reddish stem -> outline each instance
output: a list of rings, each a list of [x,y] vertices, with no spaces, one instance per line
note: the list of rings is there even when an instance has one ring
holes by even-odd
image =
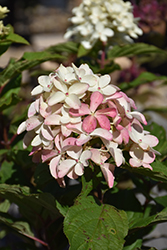
[[[105,51],[105,47],[106,43],[104,41],[102,44],[102,50],[101,57],[100,68],[103,69],[105,65],[105,54],[106,56]]]
[[[31,239],[33,239],[33,240],[38,242],[47,247],[49,247],[47,243],[33,236],[27,235],[29,234],[24,233],[23,235]]]

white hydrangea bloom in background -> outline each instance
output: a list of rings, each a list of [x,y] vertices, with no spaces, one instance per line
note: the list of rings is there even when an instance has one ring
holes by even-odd
[[[72,37],[75,41],[80,42],[87,50],[93,47],[95,43],[99,40],[105,43],[110,40],[110,44],[112,44],[112,38],[115,44],[115,42],[119,43],[119,39],[120,35],[123,41],[129,42],[133,40],[130,38],[136,38],[140,35],[142,35],[142,31],[137,25],[137,21],[134,17],[132,11],[133,8],[130,2],[125,2],[121,0],[95,0],[97,1],[89,0],[84,0],[79,6],[74,8],[72,12],[74,16],[70,19],[72,26],[68,28],[67,32],[66,32],[64,38],[68,39]]]
[[[0,35],[3,35],[8,34],[9,30],[9,28],[4,26],[3,22],[4,21],[0,20]],[[9,11],[7,8],[8,7],[2,7],[0,4],[0,19],[3,19]]]

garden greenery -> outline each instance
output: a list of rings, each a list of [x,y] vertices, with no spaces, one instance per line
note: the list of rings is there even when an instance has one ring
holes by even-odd
[[[4,249],[10,249],[17,240],[17,249],[56,249],[60,250],[93,249],[116,250],[149,249],[143,245],[147,240],[146,236],[154,229],[157,224],[167,221],[167,195],[159,197],[151,194],[154,187],[158,190],[166,190],[167,176],[167,149],[166,132],[163,127],[150,121],[147,110],[138,111],[133,99],[142,85],[158,81],[163,85],[166,81],[167,77],[145,71],[132,81],[116,83],[112,81],[112,73],[122,69],[114,60],[120,57],[134,58],[152,55],[167,55],[166,51],[151,45],[137,42],[133,43],[131,39],[124,39],[129,36],[133,38],[142,33],[132,15],[132,7],[129,2],[117,1],[84,0],[73,12],[75,15],[71,20],[75,25],[68,29],[66,37],[71,37],[70,41],[55,45],[38,52],[25,52],[19,60],[11,58],[7,66],[0,71],[0,132],[0,236]],[[28,41],[14,33],[12,26],[7,25],[7,31],[0,35],[0,55],[4,54],[13,43],[20,43],[28,46]],[[53,61],[60,65],[52,72],[44,72],[40,66],[42,62]],[[29,72],[30,78],[27,83],[22,83],[22,74],[25,70]],[[9,232],[17,236],[13,241],[8,241]],[[85,28],[91,26],[91,34],[84,34]],[[137,194],[142,194],[144,198],[144,204],[139,200]],[[167,110],[155,107],[151,109],[160,112]],[[2,11],[8,12],[6,8],[0,7],[0,18]],[[36,82],[35,86],[31,82],[32,77]],[[118,11],[122,19],[117,20]],[[19,211],[13,212],[17,205]],[[99,33],[101,25],[103,33]],[[112,45],[112,36],[115,41]],[[155,249],[153,245],[150,249]]]

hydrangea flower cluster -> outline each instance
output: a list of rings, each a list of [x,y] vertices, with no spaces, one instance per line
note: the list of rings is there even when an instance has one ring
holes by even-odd
[[[30,144],[34,147],[29,155],[33,155],[33,161],[38,162],[42,160],[42,162],[48,162],[51,174],[58,182],[61,186],[65,186],[64,177],[66,175],[73,180],[84,174],[84,168],[89,166],[89,160],[100,166],[102,172],[107,182],[109,187],[112,187],[114,182],[114,172],[115,166],[119,167],[126,161],[122,152],[129,151],[129,162],[132,167],[143,167],[152,169],[150,165],[154,160],[156,151],[152,148],[158,144],[158,139],[143,129],[142,123],[146,125],[147,123],[144,115],[137,111],[133,111],[136,109],[135,102],[124,93],[116,86],[110,83],[111,80],[109,75],[95,75],[86,63],[77,67],[73,64],[67,67],[62,65],[54,72],[49,75],[43,75],[38,78],[39,85],[34,88],[31,93],[36,99],[30,106],[28,110],[28,119],[20,124],[17,133],[19,134],[26,130],[27,132],[24,137],[23,144],[24,149]]]
[[[92,48],[96,42],[96,41],[100,40],[104,43],[106,43],[110,37],[112,39],[110,42],[111,45],[124,41],[132,41],[131,37],[136,38],[142,34],[142,30],[137,26],[137,19],[134,18],[133,13],[133,8],[130,2],[125,2],[122,0],[94,0],[96,1],[88,0],[83,0],[81,4],[73,9],[72,12],[75,15],[70,19],[72,24],[65,34],[65,38],[73,37],[75,41],[79,42],[87,49]]]
[[[8,34],[9,28],[4,26],[3,22],[4,21],[0,20],[0,35],[3,35]],[[9,11],[7,8],[8,7],[2,7],[0,4],[0,19],[3,19]]]

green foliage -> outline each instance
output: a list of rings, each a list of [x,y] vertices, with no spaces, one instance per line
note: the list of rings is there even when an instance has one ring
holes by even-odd
[[[67,213],[64,222],[64,230],[66,234],[69,239],[70,245],[70,250],[79,249],[99,249],[97,248],[106,249],[114,249],[119,250],[123,248],[124,238],[127,234],[128,230],[128,223],[127,218],[125,212],[117,209],[109,205],[103,205],[97,204],[94,198],[90,196],[86,197],[77,199],[73,207],[70,208]]]

